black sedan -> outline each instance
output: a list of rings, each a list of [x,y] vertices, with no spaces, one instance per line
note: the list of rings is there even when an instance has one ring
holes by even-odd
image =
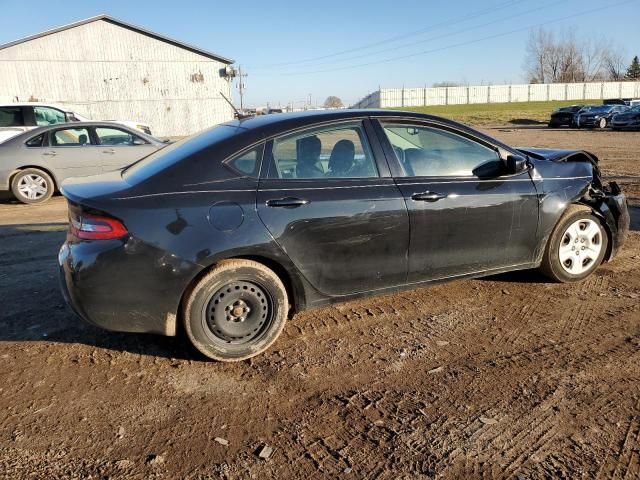
[[[334,302],[433,283],[536,267],[558,282],[582,281],[604,261],[611,259],[624,242],[629,223],[626,200],[616,184],[602,185],[596,157],[586,152],[512,148],[477,131],[446,119],[407,112],[345,110],[271,115],[229,122],[170,146],[123,170],[64,182],[62,191],[68,200],[70,229],[59,256],[63,293],[74,310],[87,321],[110,330],[175,335],[180,325],[196,348],[209,358],[228,361],[246,359],[263,351],[275,341],[291,313]]]
[[[613,130],[635,130],[640,129],[640,105],[636,105],[626,112],[618,114],[613,117],[611,121],[611,126]]]
[[[576,116],[576,126],[579,128],[598,128],[603,129],[609,126],[612,118],[616,115],[628,111],[629,107],[625,105],[601,105],[588,107],[581,110]]]
[[[573,106],[563,107],[559,108],[552,112],[548,125],[549,128],[556,128],[564,126],[573,127],[575,126],[575,116],[585,105],[571,105]]]

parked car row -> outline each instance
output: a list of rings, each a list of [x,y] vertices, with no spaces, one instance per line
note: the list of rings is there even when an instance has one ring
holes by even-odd
[[[59,123],[48,126],[37,127],[18,134],[0,144],[0,191],[11,191],[18,200],[24,203],[41,203],[49,199],[65,179],[71,177],[92,175],[119,169],[125,167],[167,145],[167,143],[131,127],[110,122],[75,122],[69,123]]]
[[[630,101],[628,105],[623,102],[616,102],[609,100],[601,105],[575,105],[559,108],[552,113],[547,127],[554,128],[562,127],[581,128],[597,128],[602,129],[611,127],[615,130],[622,129],[636,129],[640,128],[640,104],[634,101]]]

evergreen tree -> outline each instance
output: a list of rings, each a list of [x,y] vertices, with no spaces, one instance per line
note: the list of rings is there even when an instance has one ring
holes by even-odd
[[[633,59],[631,64],[627,70],[625,77],[626,80],[640,80],[640,61],[637,55]]]

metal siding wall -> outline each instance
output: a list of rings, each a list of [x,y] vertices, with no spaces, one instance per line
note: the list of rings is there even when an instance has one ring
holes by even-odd
[[[0,102],[37,100],[38,101],[68,105],[79,113],[95,119],[137,120],[150,124],[155,135],[174,136],[188,135],[233,118],[233,111],[220,95],[231,96],[230,84],[218,74],[225,64],[176,46],[104,21],[98,21],[29,41],[0,51]]]
[[[578,101],[614,98],[640,98],[640,82],[599,82],[593,83],[504,85],[457,87],[414,88],[398,89],[382,89],[369,95],[353,106],[357,108],[385,108],[438,105],[496,103],[559,100],[574,100]]]

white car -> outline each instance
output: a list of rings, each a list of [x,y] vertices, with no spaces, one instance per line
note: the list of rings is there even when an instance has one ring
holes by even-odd
[[[91,120],[62,106],[53,104],[47,104],[36,102],[29,102],[25,103],[16,103],[0,105],[0,143],[14,136],[37,127],[69,122],[80,121],[89,121]],[[151,130],[149,125],[141,122],[113,120],[105,120],[108,122],[120,124],[140,131],[151,136]]]

